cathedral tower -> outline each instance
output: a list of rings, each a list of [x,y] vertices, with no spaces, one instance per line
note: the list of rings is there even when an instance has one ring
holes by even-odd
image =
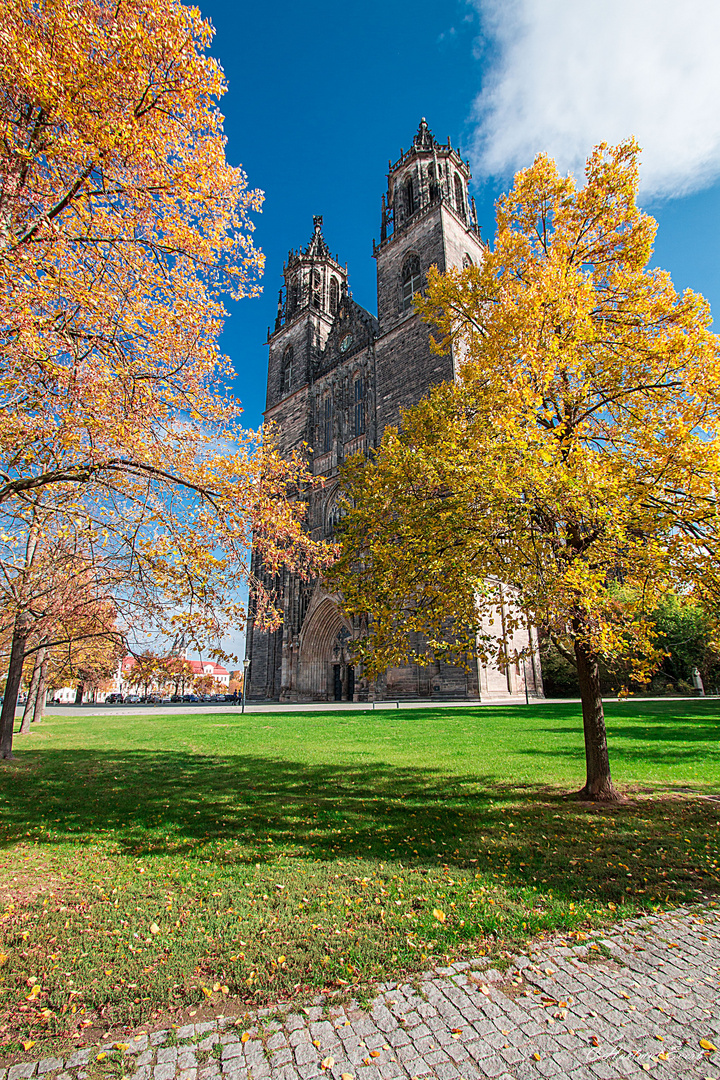
[[[450,145],[437,143],[423,117],[411,147],[394,163],[389,163],[387,194],[383,196],[380,242],[376,247],[379,336],[377,343],[378,431],[399,423],[400,409],[415,405],[434,383],[453,379],[455,373],[453,355],[438,357],[430,351],[429,329],[413,309],[413,296],[424,287],[430,266],[435,265],[441,272],[481,261],[485,250],[479,234],[474,201],[468,196],[469,166]]]
[[[332,539],[341,510],[340,469],[350,455],[373,453],[387,424],[399,424],[402,409],[420,402],[433,384],[455,378],[455,356],[436,356],[430,351],[430,329],[414,311],[413,296],[423,290],[432,264],[440,270],[480,263],[484,256],[473,200],[468,197],[469,166],[450,145],[437,143],[423,118],[409,150],[390,166],[382,209],[380,243],[373,246],[377,265],[378,319],[354,301],[347,288],[347,272],[331,254],[322,233],[322,217],[315,217],[313,236],[305,249],[289,252],[273,331],[268,330],[269,358],[266,419],[277,426],[281,453],[307,452],[309,469],[325,478],[324,486],[307,495],[307,526],[313,537]],[[283,625],[272,634],[255,627],[251,610],[247,628],[247,654],[250,659],[248,695],[251,700],[310,701],[366,701],[381,698],[475,700],[479,697],[507,698],[528,683],[528,672],[516,665],[503,671],[478,665],[469,670],[440,661],[392,668],[377,680],[369,680],[354,662],[352,641],[366,633],[365,620],[345,618],[341,597],[330,592],[322,579],[310,583],[284,573],[274,582],[283,608]],[[532,647],[529,652],[533,692],[542,693]],[[509,645],[527,653],[528,638],[518,632]],[[253,572],[262,571],[254,552]]]
[[[284,288],[280,290],[274,330],[268,334],[269,353],[266,416],[279,426],[283,450],[293,449],[304,439],[306,432],[298,430],[298,422],[306,413],[307,389],[313,378],[313,366],[323,350],[342,298],[347,289],[347,270],[332,256],[322,233],[323,217],[315,216],[313,234],[305,249],[289,251],[287,263],[283,266]]]

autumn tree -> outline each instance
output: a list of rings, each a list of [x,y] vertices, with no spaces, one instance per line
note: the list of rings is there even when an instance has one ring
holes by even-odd
[[[587,773],[582,797],[605,800],[617,798],[611,777],[599,677],[599,660],[626,659],[635,678],[645,678],[659,659],[652,616],[665,591],[712,561],[718,455],[720,368],[708,304],[692,291],[678,297],[668,274],[648,267],[657,223],[636,207],[638,149],[632,140],[614,148],[598,147],[588,160],[583,188],[561,175],[544,154],[517,176],[512,191],[498,202],[496,240],[481,266],[441,274],[433,269],[418,309],[439,332],[436,347],[455,351],[459,381],[434,388],[427,399],[403,415],[401,430],[387,429],[374,461],[350,463],[346,475],[350,498],[338,571],[348,613],[372,615],[362,655],[372,671],[417,656],[416,631],[430,653],[462,659],[480,650],[506,664],[498,620],[489,626],[500,582],[513,591],[515,620],[540,625],[577,669],[581,694]]]
[[[247,557],[252,538],[269,574],[251,582],[260,620],[275,626],[280,618],[265,582],[284,566],[311,576],[323,567],[327,553],[304,532],[301,502],[291,495],[308,482],[302,462],[281,459],[270,438],[240,428],[240,407],[229,391],[233,370],[218,349],[225,294],[236,298],[255,295],[263,258],[252,245],[252,213],[260,209],[261,193],[250,189],[242,169],[228,164],[218,100],[226,90],[221,69],[207,51],[213,32],[195,9],[172,0],[8,0],[0,15],[0,524],[14,642],[2,719],[4,756],[9,753],[16,692],[32,618],[29,585],[36,548],[50,531],[82,530],[86,544],[115,580],[113,595],[126,622],[134,615],[155,629],[179,612],[189,636],[219,639],[225,626],[242,622],[244,611],[234,598],[250,576]]]

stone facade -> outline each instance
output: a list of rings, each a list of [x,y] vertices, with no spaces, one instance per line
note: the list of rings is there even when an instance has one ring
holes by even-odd
[[[382,199],[381,239],[374,252],[377,264],[377,318],[354,302],[347,288],[347,271],[331,253],[322,234],[322,217],[315,217],[313,236],[305,249],[289,252],[273,331],[268,336],[269,352],[266,421],[277,427],[282,452],[307,449],[314,473],[328,478],[323,490],[309,497],[308,525],[315,538],[331,538],[337,521],[338,471],[346,457],[375,448],[386,426],[400,422],[401,410],[417,403],[434,383],[455,378],[455,356],[431,353],[428,327],[414,311],[412,296],[423,289],[432,264],[442,271],[482,261],[484,251],[473,200],[468,198],[469,167],[450,145],[436,142],[423,119],[411,146],[389,170],[387,194]],[[527,662],[504,671],[472,663],[470,671],[444,663],[390,669],[372,685],[352,663],[349,645],[364,629],[343,617],[338,597],[329,594],[321,580],[310,584],[288,575],[276,583],[283,598],[284,625],[272,635],[255,629],[251,612],[248,624],[249,699],[295,701],[401,698],[501,698],[524,692],[543,693],[536,650],[526,638],[511,643],[526,652]],[[505,598],[501,598],[497,617],[502,620]]]

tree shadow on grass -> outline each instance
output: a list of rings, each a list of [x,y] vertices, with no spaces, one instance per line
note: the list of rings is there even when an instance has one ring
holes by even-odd
[[[199,755],[176,751],[70,752],[25,750],[18,764],[0,772],[0,844],[8,847],[23,839],[62,845],[108,844],[127,856],[178,856],[210,860],[224,867],[276,862],[279,855],[320,861],[377,860],[425,869],[446,867],[487,873],[505,887],[527,887],[536,882],[565,896],[595,896],[600,900],[619,900],[630,891],[654,899],[688,895],[688,889],[716,890],[718,805],[706,799],[650,798],[610,808],[576,804],[555,789],[536,784],[497,782],[474,775],[446,777],[437,770],[393,767],[381,762],[350,766],[312,765],[256,755]]]

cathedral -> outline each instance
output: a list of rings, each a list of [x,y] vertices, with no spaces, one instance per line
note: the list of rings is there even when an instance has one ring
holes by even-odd
[[[378,445],[385,426],[399,424],[402,409],[415,405],[434,383],[454,379],[456,356],[431,353],[428,327],[414,310],[413,295],[423,289],[430,265],[442,270],[480,263],[484,252],[474,202],[468,195],[469,166],[450,144],[437,143],[423,118],[410,147],[389,168],[387,193],[382,198],[380,241],[373,249],[377,267],[377,317],[355,302],[348,289],[347,270],[330,251],[322,233],[322,217],[314,218],[314,231],[306,248],[288,253],[274,328],[268,335],[269,360],[265,419],[276,426],[282,452],[311,447],[310,462],[314,473],[327,478],[324,487],[310,496],[307,524],[315,538],[332,538],[338,518],[338,470],[350,455],[369,452]],[[293,702],[399,699],[498,700],[522,694],[543,694],[535,634],[517,631],[508,645],[522,654],[523,660],[502,670],[473,660],[469,670],[443,662],[392,668],[371,683],[353,663],[351,643],[362,631],[343,615],[339,596],[329,593],[322,580],[307,583],[290,574],[280,580],[284,624],[272,634],[254,628],[251,610],[247,629],[248,699]],[[502,589],[498,616],[504,626]]]

